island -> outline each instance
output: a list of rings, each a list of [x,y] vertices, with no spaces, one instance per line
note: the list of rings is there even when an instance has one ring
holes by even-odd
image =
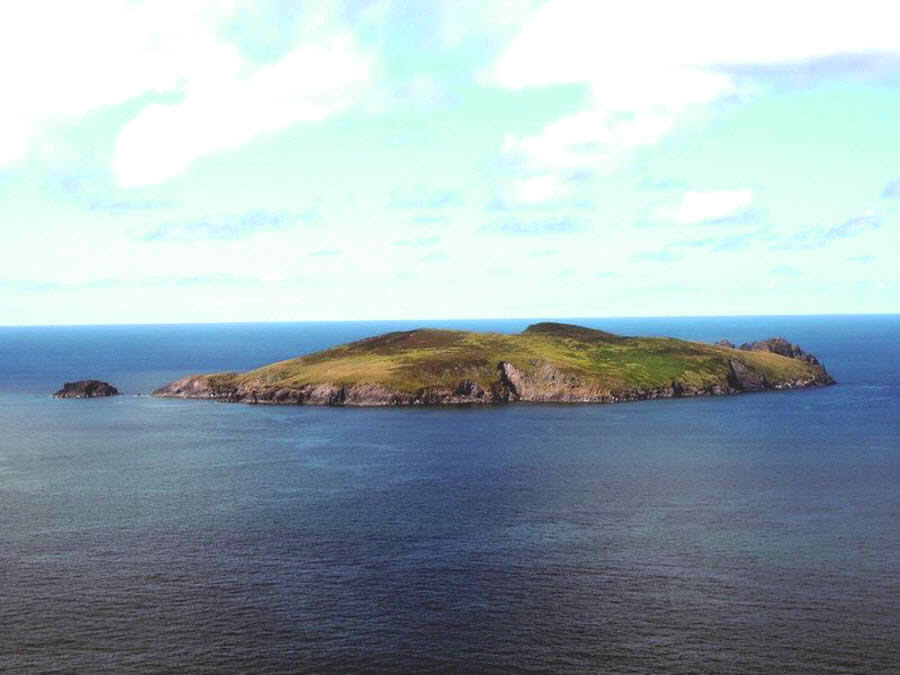
[[[92,379],[69,382],[64,383],[63,387],[54,394],[54,398],[92,398],[114,396],[119,394],[118,390],[107,382]]]
[[[516,335],[421,328],[379,335],[242,373],[232,372],[185,376],[153,392],[153,396],[267,404],[350,406],[425,406],[533,402],[598,403],[716,395],[825,386],[835,382],[816,358],[781,337],[742,345],[740,349],[729,343],[706,344],[670,338],[621,336],[590,328],[560,323],[537,323]]]

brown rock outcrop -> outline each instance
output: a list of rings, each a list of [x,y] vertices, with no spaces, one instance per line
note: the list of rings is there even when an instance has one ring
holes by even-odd
[[[808,354],[798,346],[781,337],[775,337],[766,340],[742,344],[740,349],[747,351],[765,351],[778,354],[790,358],[801,359],[813,365],[819,365],[819,361],[812,354]]]
[[[107,382],[92,379],[73,382],[66,382],[61,389],[54,393],[54,398],[92,398],[114,396],[119,394],[118,390]]]

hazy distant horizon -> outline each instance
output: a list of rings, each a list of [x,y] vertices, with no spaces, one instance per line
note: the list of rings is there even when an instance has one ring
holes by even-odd
[[[752,314],[688,315],[623,315],[611,316],[595,315],[573,316],[504,316],[434,317],[343,319],[314,319],[246,321],[142,322],[10,324],[0,324],[0,328],[40,328],[142,326],[268,325],[315,324],[362,324],[427,322],[428,321],[442,322],[541,321],[571,323],[581,321],[642,319],[650,320],[663,319],[732,319],[774,318],[881,317],[900,316],[900,312],[847,312],[841,313]]]

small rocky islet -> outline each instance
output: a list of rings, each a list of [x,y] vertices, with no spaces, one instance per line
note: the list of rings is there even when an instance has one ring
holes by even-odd
[[[89,379],[72,382],[66,382],[61,389],[54,393],[54,397],[66,399],[77,398],[82,399],[115,396],[119,394],[118,390],[113,386],[106,382],[93,379]]]
[[[707,344],[670,338],[621,336],[581,326],[556,323],[538,323],[515,335],[430,329],[391,332],[242,373],[233,372],[185,376],[153,392],[154,396],[265,404],[352,406],[419,406],[489,404],[516,402],[608,403],[652,399],[719,395],[825,386],[835,383],[819,360],[782,337],[742,344],[739,348],[729,342]]]

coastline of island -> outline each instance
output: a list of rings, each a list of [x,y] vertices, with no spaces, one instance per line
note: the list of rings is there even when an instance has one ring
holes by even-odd
[[[832,385],[834,381],[819,361],[782,337],[735,346],[725,341],[712,345],[669,338],[626,337],[570,324],[538,323],[515,335],[427,329],[387,333],[246,372],[191,375],[176,380],[152,392],[156,397],[201,399],[255,404],[383,407],[498,404],[511,402],[608,403],[654,399],[725,395],[756,391],[785,390]]]

